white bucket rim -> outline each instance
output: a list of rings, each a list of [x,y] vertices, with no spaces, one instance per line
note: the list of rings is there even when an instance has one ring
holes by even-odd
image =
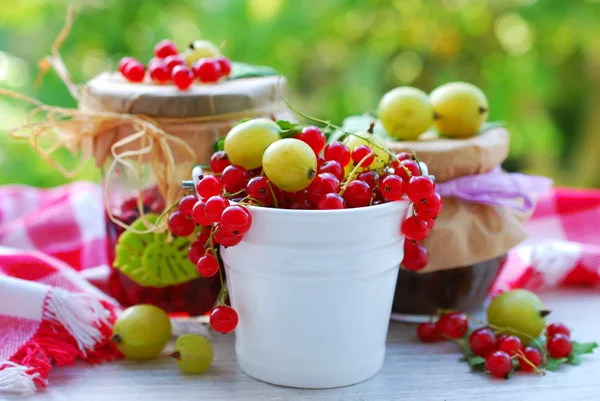
[[[311,209],[307,210],[301,209],[288,209],[269,207],[265,207],[249,205],[242,205],[246,208],[253,214],[256,213],[262,214],[294,216],[312,214],[310,215],[321,214],[340,215],[345,214],[350,217],[353,215],[374,213],[375,214],[382,213],[396,209],[402,204],[405,204],[407,208],[411,202],[408,198],[404,198],[397,201],[392,201],[376,205],[355,208],[333,209],[326,209],[322,210],[318,209]]]

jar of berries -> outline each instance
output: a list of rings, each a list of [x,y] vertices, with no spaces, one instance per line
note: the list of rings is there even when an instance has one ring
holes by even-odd
[[[219,169],[230,163],[218,149],[224,145],[220,140],[237,122],[246,118],[262,117],[269,120],[290,116],[279,95],[285,88],[285,81],[272,69],[231,62],[223,56],[218,48],[208,41],[195,41],[181,54],[172,42],[165,40],[156,45],[153,58],[144,66],[140,61],[127,57],[121,60],[118,72],[103,73],[85,84],[79,99],[79,110],[94,116],[93,134],[83,138],[83,148],[89,150],[98,165],[103,169],[109,261],[112,267],[109,282],[110,293],[125,306],[146,303],[157,305],[169,312],[199,315],[211,310],[218,296],[222,283],[219,277],[200,277],[196,267],[200,249],[194,244],[209,233],[196,228],[189,216],[197,198],[193,190],[183,196],[179,183],[190,175],[193,165],[204,165]],[[180,201],[177,213],[166,214]]]

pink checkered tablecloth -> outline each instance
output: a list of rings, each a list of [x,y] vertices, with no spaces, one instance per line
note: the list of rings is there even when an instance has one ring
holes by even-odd
[[[78,182],[63,187],[45,190],[21,186],[0,187],[0,390],[27,394],[46,384],[51,365],[69,365],[79,358],[92,363],[111,359],[119,355],[109,341],[112,324],[119,309],[115,301],[101,292],[108,273],[103,206],[100,187],[95,184]],[[546,288],[565,286],[599,286],[600,279],[600,191],[565,189],[559,188],[541,196],[534,214],[527,226],[529,238],[510,252],[508,261],[497,282],[493,293],[519,287],[540,291]]]

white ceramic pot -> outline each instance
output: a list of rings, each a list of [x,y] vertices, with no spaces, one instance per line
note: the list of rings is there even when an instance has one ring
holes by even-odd
[[[249,207],[253,220],[252,227],[239,245],[222,250],[232,305],[239,313],[239,324],[236,330],[236,352],[238,364],[245,373],[257,379],[279,385],[304,388],[326,388],[350,385],[366,380],[378,372],[384,362],[386,337],[399,266],[403,257],[403,238],[400,227],[407,214],[409,201],[400,201],[369,207],[341,210],[307,211]]]

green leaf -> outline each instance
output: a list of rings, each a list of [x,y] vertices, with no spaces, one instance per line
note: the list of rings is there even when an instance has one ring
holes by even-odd
[[[583,354],[589,354],[594,352],[594,349],[598,347],[598,345],[596,342],[586,343],[579,343],[574,341],[572,342],[573,346],[572,354],[576,355]]]
[[[479,356],[475,356],[467,358],[467,362],[473,367],[477,367],[481,365],[485,365],[485,359]]]
[[[280,120],[276,122],[282,131],[286,131],[294,129],[299,126],[297,125],[299,124],[295,124],[288,121],[282,120]]]
[[[548,358],[546,366],[546,369],[550,371],[557,371],[561,365],[567,362],[568,362],[568,358],[561,358],[557,359],[549,357]]]
[[[568,363],[572,365],[577,365],[581,364],[582,360],[579,354],[571,354],[568,359]]]
[[[528,343],[527,345],[535,348],[539,350],[542,354],[545,352],[546,344],[546,339],[545,335],[540,335],[540,336]]]
[[[280,75],[276,70],[270,67],[264,66],[257,66],[244,63],[234,62],[232,64],[232,70],[228,80],[231,80],[245,78],[257,77],[274,76]]]
[[[214,142],[213,147],[213,151],[215,152],[224,150],[224,145],[225,137],[220,138]]]

